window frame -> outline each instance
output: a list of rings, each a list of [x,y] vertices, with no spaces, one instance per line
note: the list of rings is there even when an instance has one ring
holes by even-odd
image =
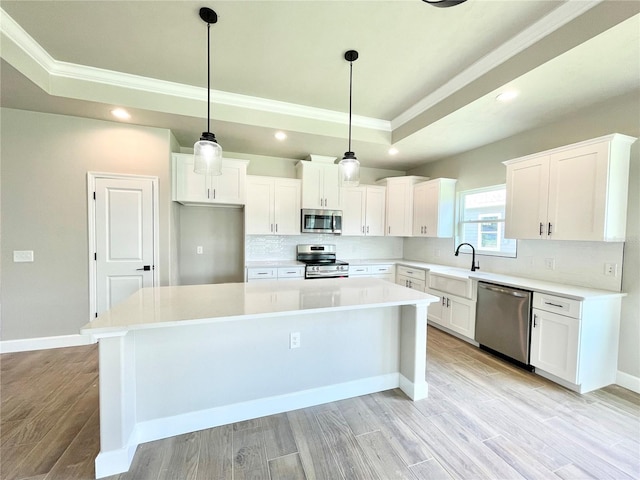
[[[470,225],[477,224],[478,238],[474,245],[476,251],[476,255],[487,256],[494,256],[506,258],[517,258],[517,250],[518,244],[517,239],[512,239],[515,243],[514,251],[501,251],[502,245],[502,237],[504,233],[505,220],[506,214],[490,223],[486,219],[480,218],[477,220],[464,220],[465,208],[464,210],[465,197],[469,195],[500,190],[506,190],[506,184],[498,184],[490,186],[470,189],[463,191],[457,192],[457,199],[455,234],[454,240],[456,245],[465,242],[472,243],[468,239],[464,239],[464,229],[466,225]],[[499,246],[494,250],[480,247],[479,242],[480,244],[482,224],[497,223],[498,228],[496,233]],[[485,215],[496,215],[492,213],[479,214],[479,218]],[[506,209],[506,204],[505,207],[501,207],[502,212]]]

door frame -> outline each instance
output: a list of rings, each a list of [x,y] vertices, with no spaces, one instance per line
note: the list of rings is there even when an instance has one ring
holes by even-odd
[[[97,305],[97,273],[95,257],[96,249],[96,226],[95,217],[96,213],[94,193],[97,179],[141,179],[150,180],[152,184],[153,228],[153,261],[154,267],[152,277],[154,286],[159,285],[159,272],[160,268],[159,259],[159,208],[158,187],[159,181],[157,176],[123,174],[88,171],[87,176],[88,247],[89,281],[89,321],[96,319]]]

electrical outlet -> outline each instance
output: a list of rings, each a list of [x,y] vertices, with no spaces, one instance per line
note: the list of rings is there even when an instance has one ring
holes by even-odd
[[[554,270],[555,268],[555,259],[553,258],[545,258],[545,268],[550,270]]]
[[[289,348],[292,349],[299,348],[300,346],[301,339],[300,338],[300,332],[291,332],[290,335],[290,343]]]
[[[196,249],[196,253],[199,255],[203,254],[203,246],[197,246]]]
[[[617,264],[613,263],[605,263],[605,272],[604,272],[606,276],[617,276]]]

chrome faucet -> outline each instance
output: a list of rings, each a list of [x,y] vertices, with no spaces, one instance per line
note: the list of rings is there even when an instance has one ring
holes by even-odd
[[[462,246],[467,245],[472,248],[472,260],[471,271],[479,270],[480,269],[479,265],[479,261],[477,265],[476,266],[475,253],[475,248],[469,243],[460,243],[462,244],[458,245],[455,251],[455,256],[459,256],[459,251]]]

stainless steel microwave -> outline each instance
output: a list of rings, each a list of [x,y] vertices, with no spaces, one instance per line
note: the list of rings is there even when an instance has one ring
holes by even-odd
[[[301,233],[320,233],[341,235],[342,227],[342,211],[338,210],[306,209],[301,209]]]

